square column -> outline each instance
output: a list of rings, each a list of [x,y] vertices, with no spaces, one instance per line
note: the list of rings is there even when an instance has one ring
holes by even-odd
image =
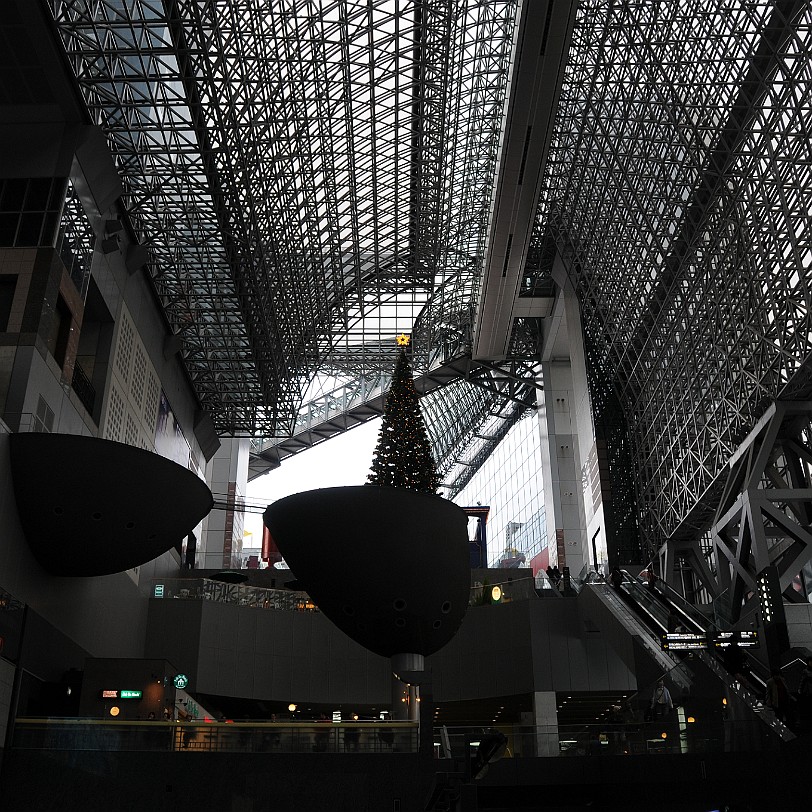
[[[242,568],[242,547],[244,527],[244,514],[243,503],[247,486],[249,450],[250,439],[244,438],[224,439],[210,462],[210,487],[217,501],[226,501],[228,507],[224,510],[213,510],[208,518],[204,536],[203,549],[198,557],[197,567],[208,569],[231,568]]]
[[[533,714],[536,755],[542,757],[559,755],[559,740],[556,695],[553,691],[533,692]]]

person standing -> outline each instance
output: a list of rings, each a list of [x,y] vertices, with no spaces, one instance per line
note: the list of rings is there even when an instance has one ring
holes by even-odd
[[[662,679],[659,680],[652,696],[651,705],[652,719],[655,721],[666,716],[673,708],[673,702],[670,694]]]

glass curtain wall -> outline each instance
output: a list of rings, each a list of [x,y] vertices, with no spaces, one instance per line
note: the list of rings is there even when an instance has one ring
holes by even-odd
[[[487,526],[488,542],[488,561],[490,567],[533,567],[534,572],[547,566],[547,546],[541,467],[540,436],[537,414],[531,410],[510,429],[507,435],[462,491],[453,500],[461,506],[488,505],[490,510]]]

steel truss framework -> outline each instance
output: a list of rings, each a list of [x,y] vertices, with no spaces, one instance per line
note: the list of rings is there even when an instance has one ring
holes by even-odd
[[[711,531],[717,559],[717,586],[714,590],[724,608],[723,619],[733,625],[758,604],[757,577],[768,567],[775,567],[780,590],[789,601],[806,602],[806,595],[792,588],[799,572],[812,558],[812,403],[799,401],[777,401],[766,413],[731,461],[725,488]]]
[[[149,270],[173,329],[182,337],[183,356],[200,400],[221,433],[270,437],[294,434],[302,400],[339,386],[364,387],[392,371],[397,333],[414,333],[414,368],[420,373],[446,362],[468,337],[480,276],[512,44],[516,0],[446,2],[442,0],[296,0],[208,2],[181,0],[47,0],[93,119],[108,133],[125,186],[124,204],[138,238],[151,249]],[[468,421],[473,399],[448,397],[444,408]]]
[[[453,498],[463,487],[519,417],[534,406],[541,383],[540,363],[529,361],[504,362],[498,366],[482,362],[473,362],[468,355],[460,355],[416,377],[415,382],[434,455],[449,498]],[[299,412],[293,432],[285,437],[256,439],[252,441],[249,466],[249,481],[279,466],[284,459],[332,437],[382,415],[391,377],[388,373],[376,379],[359,378],[307,402]]]
[[[808,3],[681,0],[657,3],[586,0],[580,4],[535,229],[537,246],[552,233],[582,302],[584,328],[596,348],[596,357],[626,411],[636,472],[639,520],[650,552],[667,540],[695,539],[709,527],[721,491],[726,462],[771,402],[790,389],[796,398],[810,397],[804,362],[812,349],[810,278],[812,249],[812,11]]]

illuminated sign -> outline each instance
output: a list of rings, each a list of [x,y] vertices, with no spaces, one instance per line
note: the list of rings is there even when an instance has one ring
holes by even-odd
[[[686,651],[707,649],[711,647],[726,648],[735,642],[739,648],[753,648],[759,646],[758,633],[754,630],[747,631],[699,633],[678,632],[662,635],[662,649],[673,651]]]
[[[154,598],[164,598],[164,584],[156,584],[154,587]]]
[[[114,690],[108,689],[101,691],[101,697],[104,699],[138,699],[142,698],[142,690]]]
[[[662,648],[665,650],[680,651],[704,649],[708,647],[709,643],[708,636],[704,634],[681,632],[679,633],[668,633],[662,637]]]
[[[720,632],[716,634],[713,641],[715,646],[719,648],[724,648],[729,646],[734,643],[741,648],[747,648],[758,647],[759,643],[757,630],[746,630],[748,631],[726,632]]]
[[[174,687],[178,689],[183,689],[187,687],[189,683],[189,679],[187,675],[183,674],[177,674],[173,680]]]

